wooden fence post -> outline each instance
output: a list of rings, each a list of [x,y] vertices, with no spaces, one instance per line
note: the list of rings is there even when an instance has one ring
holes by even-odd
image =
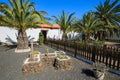
[[[117,66],[117,70],[120,70],[120,53],[119,49],[117,50],[118,54],[117,52],[118,56],[117,61],[118,59]]]
[[[59,40],[57,40],[57,51],[59,48]]]
[[[64,44],[64,51],[66,51],[66,41],[68,40],[65,40],[67,39],[63,40]]]
[[[52,49],[52,40],[50,40],[51,46]]]
[[[77,53],[77,44],[74,40],[74,44],[75,48],[74,46],[75,52],[74,56],[76,59]]]
[[[108,65],[108,61],[109,55],[109,51],[110,49],[108,45],[106,48],[106,52],[105,56],[106,60],[105,59],[105,64]]]
[[[106,49],[106,45],[103,45],[103,60],[102,58],[103,64],[105,62],[104,59],[105,61]]]
[[[96,46],[93,46],[92,51],[92,61],[95,62],[95,58],[96,50]]]

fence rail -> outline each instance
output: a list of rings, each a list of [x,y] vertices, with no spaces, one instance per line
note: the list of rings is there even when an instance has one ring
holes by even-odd
[[[120,39],[116,40],[117,39],[106,39],[104,40],[112,42],[116,42],[120,43]]]
[[[94,62],[96,62],[96,61],[104,63],[111,68],[118,70],[120,70],[120,52],[119,48],[111,46],[104,45],[104,46],[88,45],[81,44],[77,42],[73,41],[63,40],[65,41],[61,40],[47,40],[46,39],[45,44],[52,46],[50,47],[56,47],[58,49],[63,49],[64,51],[68,50],[67,51],[73,52],[75,57],[77,56],[81,56],[81,57],[85,58]]]

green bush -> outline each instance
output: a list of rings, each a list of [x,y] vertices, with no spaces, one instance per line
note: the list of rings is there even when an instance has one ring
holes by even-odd
[[[42,32],[40,32],[39,35],[39,41],[38,39],[39,43],[39,44],[43,44],[44,42],[44,36]]]
[[[63,59],[64,58],[63,55],[62,56],[59,52],[57,55],[57,56],[59,59]]]
[[[104,43],[104,41],[92,41],[90,42],[94,45],[103,45]]]

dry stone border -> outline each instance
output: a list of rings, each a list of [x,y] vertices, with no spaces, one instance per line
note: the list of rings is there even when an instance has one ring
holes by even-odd
[[[26,74],[38,72],[42,71],[44,68],[50,65],[53,65],[51,66],[55,67],[55,69],[64,71],[65,70],[71,70],[72,68],[72,61],[70,57],[65,54],[65,51],[62,55],[66,56],[66,58],[64,59],[59,59],[57,56],[57,54],[58,50],[57,52],[55,51],[54,53],[50,53],[47,55],[39,53],[35,59],[37,60],[33,60],[33,61],[29,59],[31,58],[28,58],[23,62],[22,69],[23,74]]]
[[[63,70],[61,71],[67,70],[71,70],[72,68],[72,61],[69,57],[69,59],[60,60],[59,58],[56,58],[55,61],[55,68],[58,70]]]
[[[40,59],[41,57],[41,63],[42,61],[43,65],[47,66],[52,65],[54,65],[55,60],[57,56],[55,53],[50,53],[50,55],[49,53],[47,57],[45,54],[41,54]]]
[[[22,70],[23,74],[33,73],[38,72],[42,70],[43,70],[44,66],[43,66],[41,61],[40,60],[40,52],[39,54],[35,54],[34,58],[35,56],[35,60],[31,60],[30,58],[27,58],[24,62],[22,66]]]

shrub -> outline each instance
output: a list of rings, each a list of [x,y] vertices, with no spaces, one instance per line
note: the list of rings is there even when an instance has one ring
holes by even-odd
[[[64,58],[63,55],[62,56],[59,52],[57,55],[57,56],[59,59],[63,59]]]
[[[39,44],[43,44],[44,42],[44,36],[42,32],[40,32],[39,35],[39,41],[38,39],[39,43]]]
[[[94,45],[103,45],[105,43],[102,41],[92,41],[90,42]]]

